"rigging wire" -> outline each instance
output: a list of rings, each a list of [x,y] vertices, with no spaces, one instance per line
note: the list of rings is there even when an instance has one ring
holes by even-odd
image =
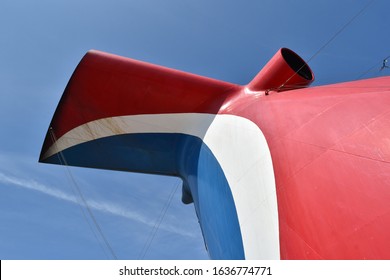
[[[287,83],[298,73],[312,60],[316,57],[332,42],[353,22],[367,10],[376,0],[372,0],[369,2],[361,9],[348,21],[331,37],[329,38],[327,42],[320,47],[307,61],[305,64],[304,64],[293,74],[280,86],[275,90],[278,91],[285,86],[286,82]]]
[[[160,214],[149,235],[138,258],[138,260],[140,260],[144,259],[144,258],[148,252],[151,245],[159,229],[161,224],[164,219],[167,212],[171,204],[173,197],[181,183],[180,180],[172,190],[165,204],[161,210]]]
[[[375,70],[378,66],[377,62],[376,64],[371,67],[367,70],[358,76],[357,76],[356,80],[357,78],[357,80],[362,78],[368,74],[369,73]]]
[[[109,257],[102,243],[92,225],[86,214],[85,209],[82,205],[82,202],[77,194],[75,190],[75,188],[70,187],[71,190],[73,194],[77,201],[77,205],[78,205],[83,216],[90,229],[98,243],[105,255],[106,255],[107,259],[109,259]],[[52,142],[57,146],[56,139],[52,127],[49,128],[49,129]],[[59,161],[61,165],[65,165],[66,167],[63,157],[64,156],[57,152],[57,156]],[[71,176],[69,173],[68,168],[66,173],[70,182],[72,182]]]
[[[73,186],[72,191],[75,195],[78,201],[78,203],[81,209],[82,213],[95,237],[102,248],[101,241],[102,240],[114,259],[117,260],[118,258],[108,240],[105,236],[102,230],[86,200],[79,186],[71,172],[68,165],[65,157],[61,150],[57,153],[61,165],[66,166],[67,174]],[[51,138],[54,144],[57,145],[57,139],[54,132],[52,127],[49,128]],[[101,238],[99,239],[90,222],[82,206],[86,209],[88,214]],[[103,250],[107,257],[108,257],[105,250]]]
[[[369,73],[373,71],[381,72],[383,70],[387,68],[390,68],[389,64],[388,66],[387,64],[390,57],[390,55],[383,59],[382,61],[382,65],[383,66],[379,67],[379,63],[375,63],[374,65],[364,72],[357,77],[356,79],[359,79],[365,76]],[[377,70],[378,69],[380,70]]]
[[[390,56],[387,56],[384,60],[383,58],[382,67],[378,68],[378,63],[377,63],[371,67],[367,70],[357,77],[357,79],[359,79],[363,77],[369,73],[375,70],[376,69],[380,68],[379,69],[378,72],[380,72],[386,68],[390,68],[390,66],[387,65],[388,60],[390,57]]]

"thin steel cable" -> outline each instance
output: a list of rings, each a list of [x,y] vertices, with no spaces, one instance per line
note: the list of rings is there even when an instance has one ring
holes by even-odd
[[[143,248],[140,254],[138,259],[140,260],[144,259],[144,258],[148,252],[151,245],[159,229],[161,224],[164,219],[167,212],[170,206],[175,193],[180,185],[179,181],[174,188],[172,190],[164,206],[161,211],[159,216],[151,231],[147,240],[145,243]]]
[[[57,153],[59,157],[60,163],[66,167],[67,173],[70,180],[74,187],[72,190],[75,194],[74,190],[76,190],[77,196],[80,200],[78,199],[82,212],[90,227],[92,229],[92,227],[81,205],[84,205],[85,209],[87,209],[87,212],[99,234],[104,243],[114,259],[118,259],[112,247],[105,236],[101,228],[87,202],[79,186],[71,172],[69,166],[63,153],[60,151]],[[56,145],[57,139],[53,129],[49,127],[49,129],[53,143]],[[97,236],[95,231],[92,230],[98,241],[100,240]],[[81,199],[81,204],[80,202]]]
[[[386,68],[389,68],[389,66],[385,65],[385,64],[390,57],[390,56],[387,56],[386,58],[382,60],[383,62],[383,63],[382,67],[379,67],[379,63],[375,63],[375,65],[374,65],[367,70],[365,71],[356,78],[356,79],[360,79],[365,76],[369,73],[376,70],[378,71],[376,72],[380,72]]]
[[[299,72],[312,60],[316,57],[333,41],[354,21],[366,11],[376,0],[372,0],[367,4],[360,10],[346,23],[323,45],[310,57],[304,65],[303,65],[292,75],[280,86],[276,89],[278,91],[285,86],[286,82],[287,83]]]
[[[77,201],[77,204],[79,207],[84,219],[88,225],[96,240],[106,257],[108,259],[110,258],[105,249],[104,246],[98,236],[86,214],[85,209],[82,205],[82,202],[77,194],[74,189],[75,188],[70,187],[71,190],[73,194]],[[61,165],[65,165],[65,162],[64,164],[60,154],[58,152],[57,155],[59,161]],[[67,172],[67,174],[69,178],[69,174]]]

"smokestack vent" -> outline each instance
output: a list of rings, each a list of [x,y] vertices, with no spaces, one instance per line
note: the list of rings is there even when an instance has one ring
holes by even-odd
[[[306,87],[314,81],[314,74],[304,60],[291,50],[286,48],[281,48],[247,86],[250,91],[283,91]]]

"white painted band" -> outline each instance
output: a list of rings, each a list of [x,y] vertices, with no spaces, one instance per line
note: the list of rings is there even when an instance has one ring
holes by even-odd
[[[198,137],[208,146],[218,161],[225,175],[231,189],[236,208],[241,231],[246,259],[280,259],[278,214],[275,184],[272,162],[270,153],[267,143],[263,134],[256,124],[245,118],[232,115],[221,115],[190,113],[182,113],[180,114],[157,114],[124,116],[101,119],[84,124],[71,130],[57,140],[55,144],[45,153],[44,158],[49,157],[59,152],[76,145],[96,139],[116,135],[138,133],[180,133]]]

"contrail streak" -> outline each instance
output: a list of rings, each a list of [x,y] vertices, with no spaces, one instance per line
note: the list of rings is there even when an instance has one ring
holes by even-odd
[[[31,179],[25,179],[7,175],[1,172],[0,173],[0,182],[30,190],[39,192],[52,197],[68,202],[79,204],[78,199],[74,196],[60,190],[49,187],[48,186]],[[147,217],[135,212],[130,211],[112,202],[106,201],[87,200],[87,202],[90,208],[99,211],[132,220],[153,227],[155,223],[153,219]],[[166,231],[174,233],[191,238],[195,237],[193,233],[188,231],[183,230],[176,227],[168,224],[169,225],[161,225],[160,228]]]

